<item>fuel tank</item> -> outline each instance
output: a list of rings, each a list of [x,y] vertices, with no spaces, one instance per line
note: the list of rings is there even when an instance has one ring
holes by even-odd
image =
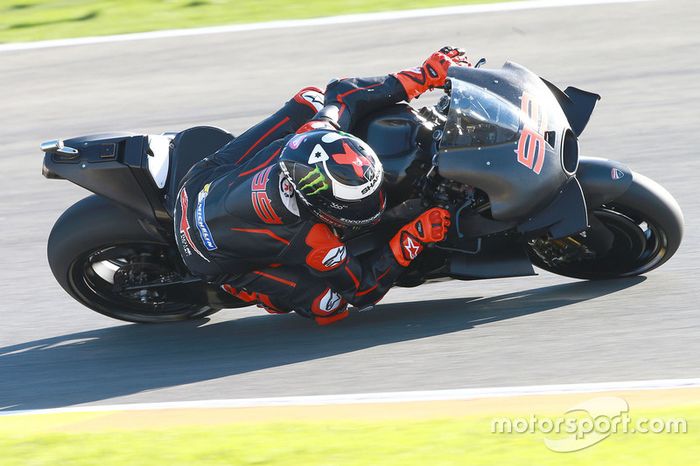
[[[369,144],[381,160],[384,171],[383,187],[387,196],[387,202],[389,207],[404,201],[411,193],[415,181],[429,170],[431,161],[429,151],[423,150],[421,141],[430,138],[432,134],[432,127],[426,126],[426,122],[410,106],[403,104],[398,104],[371,114],[358,124],[353,133]]]

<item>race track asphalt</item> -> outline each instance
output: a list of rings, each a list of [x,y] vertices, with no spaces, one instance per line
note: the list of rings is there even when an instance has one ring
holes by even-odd
[[[641,3],[561,8],[152,40],[0,53],[0,223],[2,227],[0,282],[0,409],[28,409],[80,404],[166,401],[253,397],[700,377],[699,206],[697,175],[700,171],[700,32],[700,5],[691,0],[660,0]],[[604,96],[581,142],[583,154],[616,158],[660,182],[679,200],[686,217],[686,240],[674,259],[646,277],[606,282],[580,282],[551,275],[481,282],[445,282],[412,289],[395,289],[375,311],[358,314],[335,326],[321,328],[295,316],[266,316],[254,308],[217,313],[208,321],[156,326],[129,325],[95,314],[70,299],[54,281],[46,262],[45,245],[51,226],[63,210],[87,193],[69,183],[42,179],[40,141],[114,129],[158,133],[205,123],[221,126],[238,133],[273,110],[301,86],[322,85],[333,76],[378,75],[412,66],[445,43],[465,47],[474,59],[484,55],[495,68],[508,59],[522,63],[553,82],[592,90]],[[419,106],[435,101],[433,97],[416,101]]]

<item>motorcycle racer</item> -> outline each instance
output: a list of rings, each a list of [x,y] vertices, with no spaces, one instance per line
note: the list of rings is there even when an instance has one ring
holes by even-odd
[[[431,55],[420,67],[380,77],[339,79],[329,82],[324,93],[313,87],[302,89],[278,111],[194,166],[182,181],[175,209],[175,234],[179,250],[187,267],[195,274],[217,283],[227,292],[244,301],[260,305],[272,313],[296,312],[324,325],[346,317],[348,303],[360,307],[378,302],[428,243],[443,241],[450,223],[450,212],[440,207],[430,208],[400,229],[384,247],[360,257],[354,256],[340,239],[344,229],[371,226],[380,220],[386,201],[381,187],[383,172],[380,160],[367,144],[351,134],[356,123],[370,112],[401,101],[408,101],[431,89],[444,86],[449,66],[468,66],[462,50],[446,47]]]

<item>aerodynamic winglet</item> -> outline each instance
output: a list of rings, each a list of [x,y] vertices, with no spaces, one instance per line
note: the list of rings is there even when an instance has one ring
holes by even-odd
[[[568,87],[562,92],[558,87],[543,78],[541,78],[555,96],[567,118],[572,129],[578,138],[585,128],[596,105],[597,101],[601,99],[600,95],[573,87]]]

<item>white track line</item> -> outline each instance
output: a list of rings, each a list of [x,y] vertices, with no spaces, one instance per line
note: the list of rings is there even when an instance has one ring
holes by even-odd
[[[622,391],[631,391],[688,388],[700,388],[700,378],[693,379],[675,379],[594,383],[546,385],[527,386],[418,391],[366,393],[331,395],[211,400],[104,405],[31,410],[0,411],[0,416],[86,412],[125,411],[202,408],[242,408],[288,406],[309,406],[392,403],[434,401],[445,401],[535,395],[552,395]]]
[[[396,20],[403,19],[458,15],[562,7],[645,2],[653,0],[528,0],[502,3],[467,5],[435,8],[406,10],[336,16],[297,20],[287,20],[197,28],[165,30],[149,32],[53,40],[30,42],[11,43],[0,45],[1,52],[108,43],[154,39],[264,30],[307,27]]]

